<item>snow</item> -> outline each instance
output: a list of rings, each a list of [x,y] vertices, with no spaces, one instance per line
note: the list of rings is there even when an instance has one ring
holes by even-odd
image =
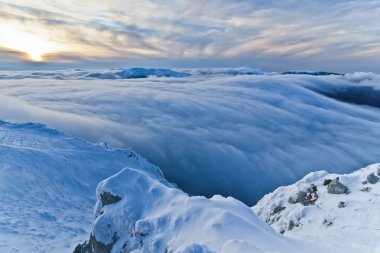
[[[295,240],[287,239],[276,233],[266,224],[258,220],[250,208],[232,197],[227,198],[217,195],[209,199],[197,196],[190,197],[182,191],[170,185],[166,181],[153,176],[143,171],[130,168],[126,168],[115,175],[101,182],[96,190],[98,199],[92,233],[98,243],[111,246],[113,252],[160,252],[193,253],[197,252],[208,253],[218,252],[222,253],[259,252],[314,252],[320,248],[314,245],[306,244]],[[108,194],[121,197],[121,199],[111,204],[105,205],[101,198],[102,194]]]
[[[380,112],[375,106],[365,106],[342,100],[338,101],[331,97],[348,88],[365,86],[372,87],[351,95],[361,94],[361,101],[377,101],[371,95],[378,84],[378,76],[372,74],[370,78],[358,73],[354,83],[351,75],[338,76],[284,75],[274,73],[257,75],[237,75],[245,69],[228,70],[224,69],[213,72],[228,73],[235,72],[236,75],[217,74],[194,75],[187,77],[153,77],[138,79],[116,79],[66,80],[46,79],[0,80],[0,118],[11,122],[39,122],[95,143],[106,142],[113,146],[125,148],[129,146],[161,168],[168,180],[175,182],[188,193],[209,196],[217,193],[226,196],[232,196],[252,205],[266,193],[280,186],[295,182],[311,171],[323,170],[339,173],[346,173],[365,165],[377,162],[380,155]],[[61,71],[68,76],[81,71]],[[106,70],[103,72],[117,72],[121,70]],[[85,71],[93,73],[101,71]]]
[[[40,124],[11,124],[0,121],[0,247],[0,252],[8,253],[25,252],[70,252],[78,242],[83,241],[88,234],[91,227],[91,215],[95,201],[94,194],[96,186],[101,180],[114,174],[124,167],[129,166],[143,170],[157,177],[162,177],[160,170],[149,163],[130,149],[111,149],[103,145],[94,145],[80,139],[76,139]]]
[[[95,71],[93,70],[80,70],[82,69],[63,71],[41,71],[37,72],[21,71],[3,72],[3,74],[0,74],[0,79],[56,79],[61,80],[84,79],[124,79],[143,78],[147,78],[152,76],[159,77],[187,77],[191,75],[184,72],[179,72],[168,69],[157,69],[135,68],[130,68],[128,69],[116,69]]]
[[[292,185],[281,187],[263,197],[253,209],[254,211],[261,220],[269,222],[274,229],[278,232],[283,232],[287,237],[295,239],[301,239],[307,242],[314,243],[321,243],[329,249],[327,252],[363,252],[374,253],[379,252],[380,246],[378,239],[380,235],[380,211],[379,207],[380,203],[380,183],[373,184],[366,182],[368,177],[372,172],[377,177],[380,169],[380,164],[375,164],[348,174],[330,174],[324,171],[313,172],[305,176],[303,179]],[[317,187],[318,199],[314,205],[305,206],[300,203],[294,204],[289,204],[288,199],[299,191],[308,188],[312,183]],[[325,179],[334,179],[337,177],[345,185],[349,188],[350,194],[331,194],[327,192],[327,186],[323,185]],[[275,207],[285,207],[285,209],[276,214],[272,214]],[[293,229],[289,230],[289,225],[291,221],[296,225]]]

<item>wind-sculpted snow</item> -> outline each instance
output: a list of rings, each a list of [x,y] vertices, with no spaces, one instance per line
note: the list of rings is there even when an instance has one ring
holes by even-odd
[[[10,124],[0,121],[0,252],[5,253],[28,252],[51,253],[70,252],[78,242],[83,241],[88,235],[91,224],[91,215],[95,201],[94,194],[97,184],[103,179],[112,175],[127,165],[138,169],[144,170],[155,178],[163,178],[160,169],[150,164],[130,149],[121,150],[108,148],[104,145],[94,145],[82,140],[78,140],[54,130],[38,124]]]
[[[323,244],[328,250],[323,252],[346,253],[353,253],[360,252],[375,253],[380,252],[380,243],[378,239],[380,235],[379,227],[380,203],[379,197],[380,191],[380,164],[375,164],[348,174],[330,174],[324,171],[314,172],[309,174],[295,184],[278,188],[272,193],[267,194],[253,209],[257,216],[268,223],[279,233],[291,238],[301,239],[306,242]],[[290,202],[291,198],[301,191],[310,193],[311,185],[315,190],[316,201],[306,204]],[[347,189],[344,193],[337,191],[331,190],[336,181]]]
[[[97,189],[97,195],[98,201],[96,207],[93,228],[89,240],[76,248],[75,253],[89,252],[87,253],[156,252],[179,253],[231,253],[254,252],[260,253],[269,252],[300,252],[304,253],[321,252],[318,247],[293,240],[287,240],[282,236],[276,233],[266,224],[258,220],[250,208],[239,201],[234,199],[215,196],[210,199],[203,197],[190,197],[179,189],[173,188],[146,173],[130,168],[126,168],[115,175],[100,183]],[[104,195],[117,197],[113,203],[105,203]]]
[[[118,80],[33,80],[0,80],[0,118],[7,120],[41,122],[76,136],[95,142],[107,142],[113,146],[125,147],[131,146],[139,153],[161,167],[169,180],[176,183],[188,193],[210,196],[216,193],[235,197],[251,205],[266,193],[281,185],[292,183],[309,172],[322,169],[337,173],[346,172],[366,164],[377,162],[380,155],[380,111],[374,107],[357,105],[323,95],[319,90],[331,92],[340,87],[358,87],[367,86],[377,90],[378,76],[373,74],[331,75],[326,76],[269,74],[236,76],[216,75],[198,75],[182,78],[158,78]],[[365,98],[371,99],[372,90],[368,89]]]

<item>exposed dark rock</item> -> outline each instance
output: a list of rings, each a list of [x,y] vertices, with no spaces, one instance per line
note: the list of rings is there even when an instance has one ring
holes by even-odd
[[[111,194],[110,192],[104,192],[100,194],[102,206],[103,206],[115,203],[121,200],[122,198],[120,196]]]
[[[295,229],[294,228],[299,226],[299,224],[294,222],[295,221],[291,220],[290,221],[288,225],[288,231],[293,230],[291,229]]]
[[[380,176],[380,168],[378,168],[377,171],[377,175]]]
[[[313,184],[307,189],[306,193],[305,191],[300,191],[294,196],[289,197],[288,202],[291,204],[300,203],[304,205],[305,206],[314,205],[318,198],[317,188],[318,187]]]
[[[118,237],[115,232],[112,243],[108,244],[105,244],[96,240],[96,237],[92,234],[90,235],[90,239],[82,244],[78,244],[74,250],[73,253],[111,253],[114,244],[118,239]]]
[[[370,187],[365,187],[359,190],[363,191],[361,192],[369,192],[373,189]]]
[[[368,184],[368,181],[363,181],[362,184],[364,185]]]
[[[326,219],[323,221],[323,225],[328,226],[329,226],[333,225],[333,221],[328,219]]]
[[[286,210],[286,207],[278,206],[276,206],[273,211],[272,214],[273,215],[278,213],[284,210],[285,208]]]
[[[305,191],[298,191],[296,195],[294,196],[289,197],[288,201],[290,204],[294,204],[303,202],[306,198],[307,194]]]
[[[369,174],[367,177],[367,181],[371,184],[375,184],[379,181],[379,177],[378,177],[373,173]]]
[[[349,191],[348,187],[343,184],[339,181],[339,177],[338,177],[332,181],[327,187],[327,189],[328,193],[333,194],[348,194],[349,192]]]
[[[287,208],[280,206],[276,206],[273,210],[271,214],[266,218],[266,221],[268,224],[272,224],[277,221],[281,218],[281,214],[280,213]]]
[[[333,180],[331,179],[325,179],[323,183],[324,186],[326,186],[330,184]]]
[[[342,201],[340,201],[338,205],[338,208],[342,208],[346,207],[346,202]]]

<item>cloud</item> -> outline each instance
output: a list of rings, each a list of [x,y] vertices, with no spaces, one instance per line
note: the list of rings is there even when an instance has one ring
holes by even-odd
[[[0,1],[1,11],[0,21],[5,24],[12,23],[17,24],[17,30],[26,30],[34,35],[36,31],[43,31],[45,39],[64,46],[46,59],[54,62],[60,59],[67,59],[63,56],[79,56],[84,62],[93,58],[132,62],[136,59],[143,58],[146,65],[152,64],[157,58],[162,59],[161,64],[166,66],[180,63],[182,67],[189,61],[196,65],[208,58],[211,65],[223,60],[234,65],[242,62],[274,69],[284,68],[284,64],[289,68],[323,68],[333,71],[377,70],[375,65],[379,63],[376,52],[380,49],[378,21],[380,5],[378,1],[323,1],[304,2],[299,0],[291,1],[237,1],[225,0],[188,2],[184,1],[156,1],[144,0],[136,2],[116,0],[108,1],[56,1],[48,5],[42,0],[33,1],[33,8],[27,0],[19,0],[15,2]],[[279,60],[283,62],[282,67],[276,64]]]
[[[79,69],[69,71],[65,71],[25,72],[21,71],[17,72],[3,72],[0,75],[0,79],[52,79],[68,80],[95,79],[124,79],[147,78],[152,76],[159,77],[187,77],[191,74],[184,72],[179,72],[168,69],[156,69],[134,68],[128,69],[115,69],[109,70],[87,71]]]
[[[377,161],[380,155],[379,140],[380,115],[376,109],[340,102],[313,91],[312,87],[350,87],[354,85],[375,85],[377,79],[369,79],[362,74],[356,76],[356,83],[350,82],[352,76],[279,75],[273,73],[269,75],[229,76],[216,71],[214,75],[198,75],[182,78],[158,78],[117,80],[64,80],[46,79],[0,80],[1,101],[0,119],[10,121],[27,121],[40,122],[94,142],[103,142],[122,147],[129,146],[161,167],[169,179],[177,183],[191,194],[211,195],[217,193],[234,196],[250,204],[275,187],[293,182],[309,172],[322,169],[342,173]]]

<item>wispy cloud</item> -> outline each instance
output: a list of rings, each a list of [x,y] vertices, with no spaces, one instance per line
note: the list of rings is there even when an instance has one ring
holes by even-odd
[[[264,59],[264,66],[274,59],[302,63],[317,63],[324,61],[327,65],[341,63],[348,66],[347,59],[351,65],[364,57],[367,62],[378,63],[377,55],[380,45],[380,29],[378,25],[380,17],[380,3],[376,1],[302,1],[298,0],[288,1],[235,1],[227,0],[205,1],[170,1],[162,0],[158,1],[142,0],[137,2],[116,0],[108,1],[52,1],[48,3],[41,0],[32,1],[24,0],[9,1],[1,0],[0,22],[4,24],[13,24],[14,29],[40,36],[49,41],[63,46],[45,58],[55,61],[66,56],[78,56],[85,60],[94,57],[113,59],[145,58],[149,64],[149,58],[163,58],[165,63],[172,61],[201,61],[205,58],[212,59],[229,59],[233,62],[246,62],[249,58],[253,60]]]

